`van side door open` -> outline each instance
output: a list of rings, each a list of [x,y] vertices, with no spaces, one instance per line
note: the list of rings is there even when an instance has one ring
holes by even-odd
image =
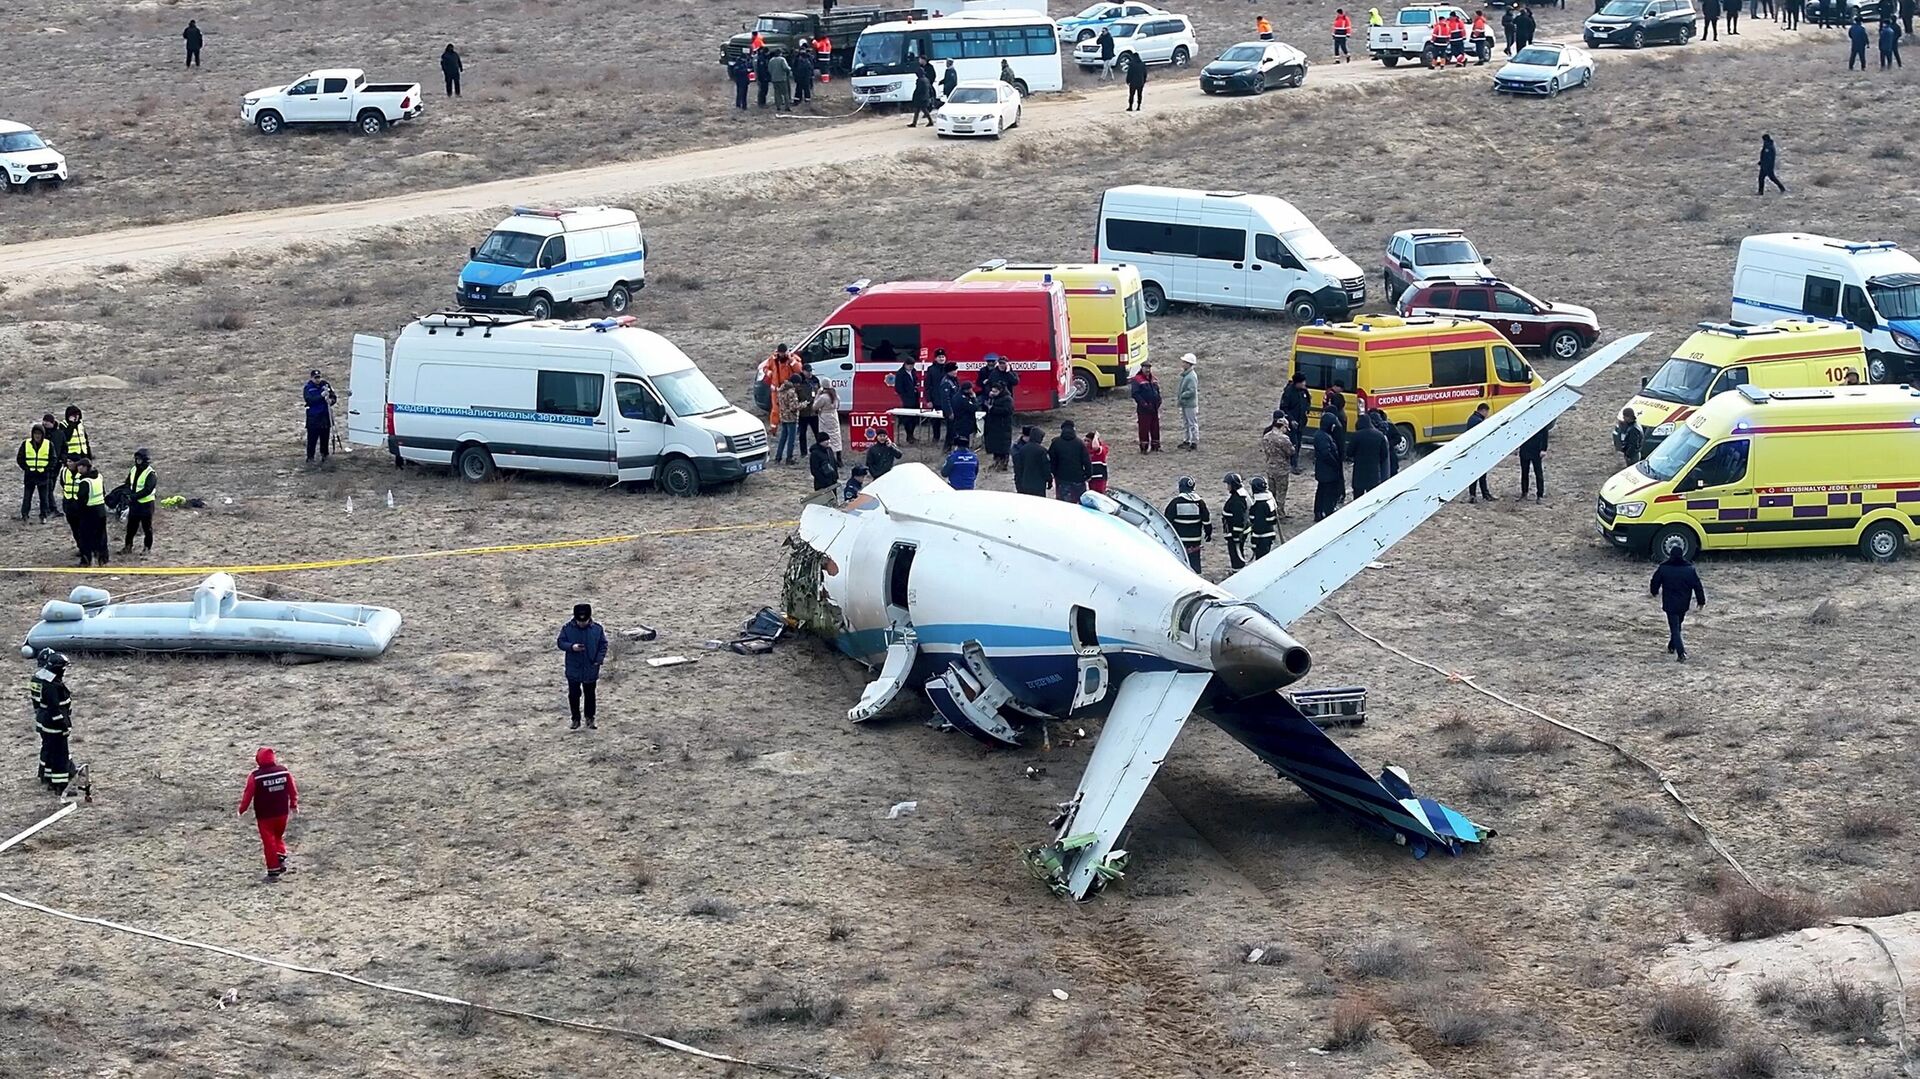
[[[614,437],[617,455],[618,478],[624,482],[650,480],[655,473],[666,441],[667,428],[672,423],[665,407],[651,388],[638,380],[620,379],[615,382],[615,418]]]

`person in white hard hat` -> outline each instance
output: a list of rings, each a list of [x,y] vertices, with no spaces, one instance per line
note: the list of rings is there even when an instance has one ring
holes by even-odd
[[[1199,433],[1197,356],[1193,353],[1186,353],[1181,358],[1183,371],[1178,384],[1176,399],[1181,411],[1184,428],[1184,439],[1180,445],[1183,449],[1196,450]]]

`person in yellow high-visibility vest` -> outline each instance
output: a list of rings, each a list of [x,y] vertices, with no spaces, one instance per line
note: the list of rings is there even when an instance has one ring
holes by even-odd
[[[76,486],[77,502],[74,509],[69,509],[69,516],[79,515],[80,521],[77,528],[79,542],[80,565],[85,566],[93,565],[95,559],[103,567],[109,563],[104,478],[91,460],[82,460],[83,473]]]
[[[77,548],[84,552],[85,548],[82,540],[84,521],[86,514],[81,489],[86,463],[86,457],[69,455],[64,458],[60,472],[60,487],[64,516]]]
[[[152,522],[156,499],[157,482],[151,465],[149,452],[143,448],[136,450],[127,481],[128,514],[125,525],[123,554],[131,552],[136,532],[143,532],[144,551],[151,552],[153,544]]]
[[[23,494],[19,519],[28,521],[32,500],[38,494],[40,520],[43,525],[53,511],[52,485],[55,462],[54,446],[41,424],[36,423],[31,428],[27,439],[23,441],[17,454],[18,464],[23,473]]]

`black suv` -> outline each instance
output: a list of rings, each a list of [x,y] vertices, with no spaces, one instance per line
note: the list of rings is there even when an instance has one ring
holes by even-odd
[[[1697,17],[1690,0],[1608,0],[1604,7],[1585,21],[1583,38],[1590,49],[1610,45],[1639,48],[1648,44],[1667,42],[1685,44],[1692,40],[1696,32],[1695,24]]]

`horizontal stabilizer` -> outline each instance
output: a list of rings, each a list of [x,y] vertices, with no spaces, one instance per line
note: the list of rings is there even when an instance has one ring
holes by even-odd
[[[1368,829],[1390,836],[1420,857],[1433,847],[1458,855],[1464,843],[1475,843],[1494,834],[1437,801],[1415,797],[1403,771],[1388,767],[1378,778],[1367,773],[1283,694],[1271,693],[1248,699],[1213,704],[1204,714],[1325,807],[1340,812]]]

